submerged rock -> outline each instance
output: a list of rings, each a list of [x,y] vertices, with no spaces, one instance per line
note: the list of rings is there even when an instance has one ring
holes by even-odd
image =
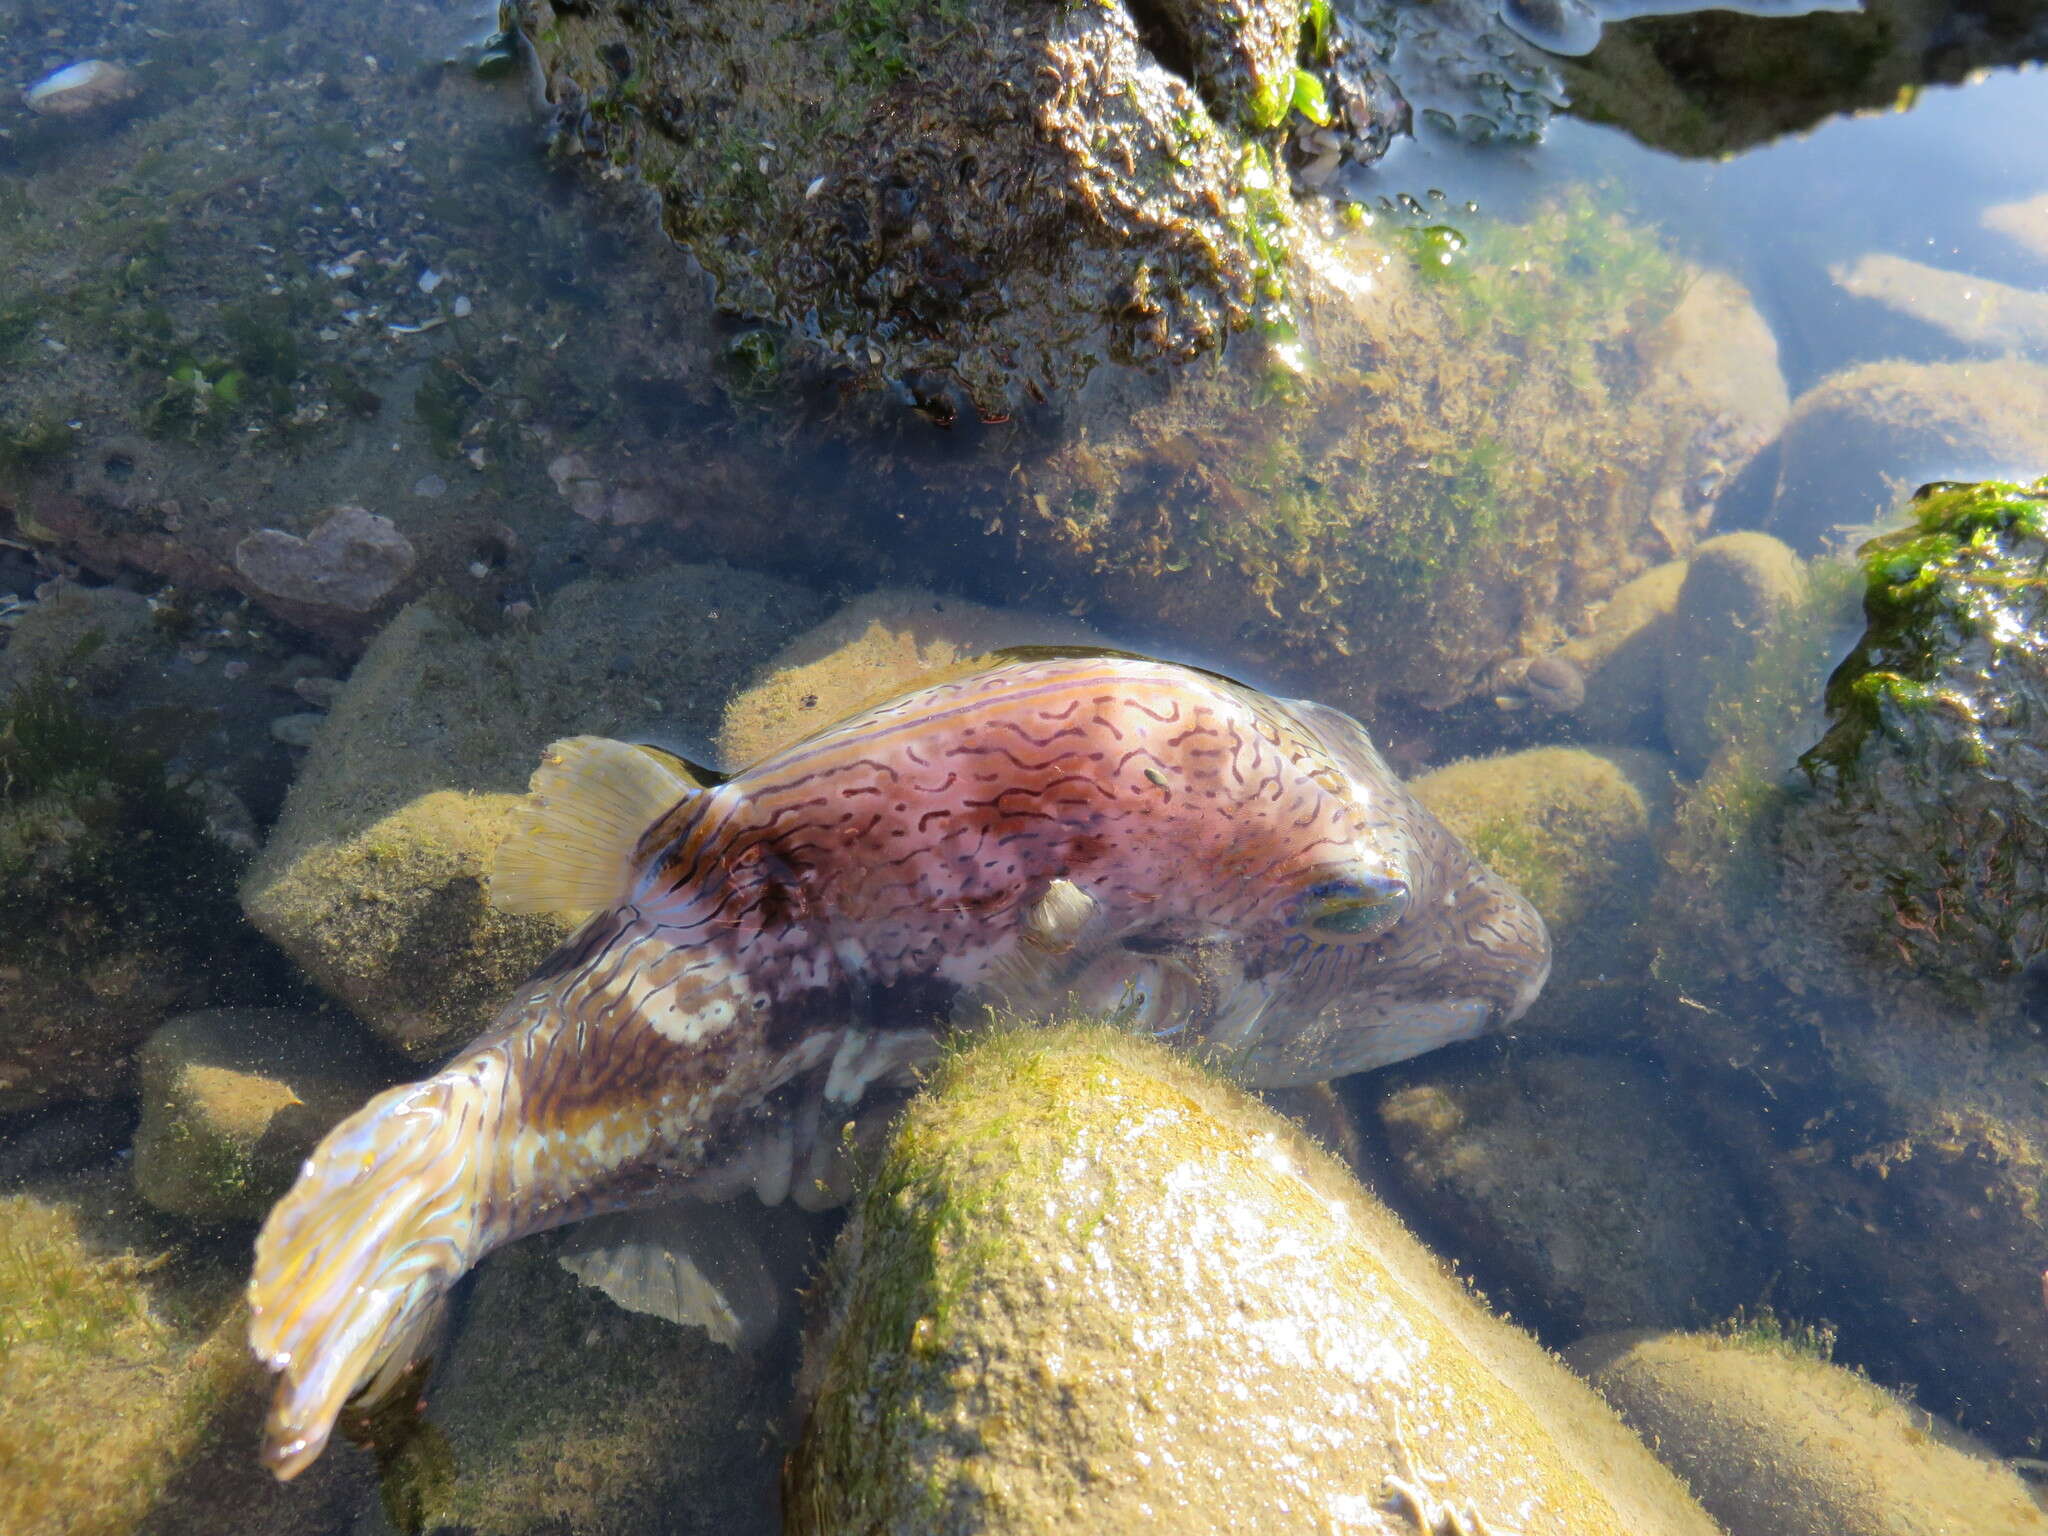
[[[631,4],[559,5],[532,0],[519,9],[556,107],[559,143],[615,167],[629,164],[660,196],[664,227],[711,274],[724,307],[786,328],[800,344],[899,384],[927,410],[949,422],[963,405],[990,417],[1080,383],[1101,357],[1145,364],[1196,357],[1252,324],[1285,325],[1300,276],[1289,247],[1304,236],[1276,156],[1292,113],[1383,142],[1399,100],[1347,62],[1332,10],[1308,33],[1300,6],[1263,0],[1180,0],[1136,15],[1119,4],[1050,11],[1014,0],[974,0],[943,10],[794,0],[666,13]]]
[[[2030,488],[2000,483],[1935,489],[1915,502],[1911,527],[1864,546],[1866,633],[1827,684],[1828,731],[1802,761],[1813,787],[1789,806],[1777,836],[1783,902],[1791,920],[1777,947],[1779,968],[1838,991],[1917,989],[1961,1007],[2014,1013],[2029,1004],[2024,971],[2048,952],[2048,837],[2039,810],[2048,797],[2048,589],[2040,573],[2048,559],[2048,479]]]
[[[728,768],[742,767],[867,703],[916,687],[933,673],[1008,646],[1061,644],[1085,647],[1105,644],[1092,630],[1070,618],[999,609],[930,593],[886,590],[858,597],[784,648],[765,665],[763,679],[735,696],[727,707],[718,740],[721,763]]]
[[[1988,1447],[1839,1365],[1772,1322],[1717,1334],[1626,1334],[1586,1340],[1567,1351],[1567,1361],[1590,1378],[1733,1536],[1929,1536],[1946,1531],[1981,1536],[2031,1536],[2048,1532],[2048,1516],[2018,1477]]]
[[[1717,748],[1711,707],[1715,690],[1747,672],[1755,656],[1806,598],[1804,564],[1784,543],[1763,533],[1739,532],[1708,539],[1693,552],[1674,614],[1662,690],[1664,733],[1685,773],[1696,776],[1707,767]]]
[[[142,1120],[134,1145],[135,1181],[143,1196],[160,1209],[201,1219],[257,1219],[289,1185],[304,1158],[329,1127],[394,1078],[382,1053],[325,1018],[254,1009],[205,1011],[174,1017],[152,1035],[140,1054]]]
[[[1900,497],[1931,481],[2003,477],[2030,479],[2048,465],[2048,367],[2012,358],[1962,363],[1869,362],[1832,375],[1800,397],[1784,430],[1777,487],[1765,528],[1805,554],[1888,519]]]
[[[1646,975],[1651,940],[1643,921],[1657,872],[1652,836],[1668,817],[1672,777],[1670,760],[1643,750],[1546,747],[1445,765],[1413,781],[1411,789],[1482,861],[1506,878],[1534,904],[1554,937],[1552,975],[1522,1029],[1561,1019],[1600,1019],[1613,1016]]]
[[[825,1326],[808,1353],[811,1413],[785,1482],[787,1529],[799,1532],[1050,1532],[1084,1528],[1139,1532],[1511,1529],[1527,1533],[1709,1532],[1712,1525],[1616,1422],[1529,1341],[1489,1316],[1346,1174],[1273,1113],[1157,1046],[1109,1029],[1005,1032],[948,1061],[903,1122],[827,1272]]]
[[[684,566],[623,582],[589,579],[557,592],[528,629],[486,637],[430,602],[407,607],[373,641],[318,732],[262,854],[242,886],[250,919],[382,1038],[417,1058],[469,1039],[569,930],[566,918],[507,914],[490,906],[483,884],[490,854],[509,829],[541,749],[560,736],[586,732],[695,744],[715,730],[720,703],[763,656],[818,613],[820,600],[785,583],[711,566]]]
[[[41,115],[64,118],[77,118],[93,115],[132,99],[141,93],[141,80],[131,69],[104,60],[92,59],[59,68],[28,87],[22,96],[27,107]]]
[[[349,615],[367,615],[391,598],[412,573],[417,559],[412,545],[389,519],[353,506],[330,508],[304,538],[271,527],[248,534],[234,548],[234,569],[260,593],[278,602],[287,614],[296,609],[333,609]]]
[[[1377,1115],[1408,1191],[1439,1229],[1456,1236],[1456,1255],[1494,1296],[1511,1295],[1519,1316],[1538,1316],[1567,1334],[1615,1327],[1682,1326],[1721,1317],[1757,1298],[1767,1281],[1764,1248],[1728,1168],[1688,1130],[1689,1107],[1682,1093],[1624,1059],[1575,1053],[1461,1062],[1421,1062],[1390,1077],[1387,1090],[1377,1095]]]
[[[501,1536],[548,1536],[567,1530],[599,1536],[651,1536],[679,1530],[770,1536],[779,1529],[773,1505],[777,1453],[770,1429],[787,1380],[764,1360],[738,1356],[698,1331],[623,1310],[555,1265],[545,1240],[511,1247],[482,1265],[461,1329],[445,1349],[428,1419],[381,1423],[371,1432],[382,1478],[381,1508],[358,1526],[359,1536],[459,1528]],[[359,1462],[360,1458],[330,1454],[327,1461]]]

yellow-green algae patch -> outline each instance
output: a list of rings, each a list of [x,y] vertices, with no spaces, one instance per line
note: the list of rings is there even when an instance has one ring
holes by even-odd
[[[827,1273],[831,1323],[808,1364],[816,1405],[786,1480],[786,1516],[795,1532],[1165,1531],[1395,1529],[1403,1520],[1535,1533],[1710,1532],[1714,1527],[1607,1412],[1529,1340],[1490,1316],[1346,1173],[1273,1112],[1160,1046],[1096,1024],[998,1033],[949,1056],[904,1119]]]

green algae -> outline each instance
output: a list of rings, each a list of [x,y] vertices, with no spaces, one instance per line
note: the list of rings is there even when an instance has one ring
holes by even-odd
[[[1861,642],[1829,679],[1825,699],[1833,721],[1825,737],[1801,758],[1801,767],[1816,784],[1825,778],[1847,794],[1872,734],[1898,730],[1904,720],[1941,706],[1940,675],[1954,653],[1956,640],[1998,624],[2007,604],[2025,591],[2048,592],[2048,553],[2031,571],[2009,572],[1986,569],[2007,539],[2031,539],[2048,549],[2048,478],[2029,487],[2003,482],[1932,484],[1915,495],[1909,527],[1867,542],[1857,554],[1863,572],[1866,631]],[[1980,596],[1986,607],[1974,611],[1966,596]]]

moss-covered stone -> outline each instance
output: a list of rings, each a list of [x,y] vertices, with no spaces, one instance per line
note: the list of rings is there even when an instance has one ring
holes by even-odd
[[[1915,502],[1911,526],[1863,547],[1866,631],[1827,685],[1828,730],[1801,761],[1813,787],[1790,807],[1777,837],[1783,899],[1794,924],[1778,947],[1779,966],[1835,990],[1921,988],[1968,1007],[2010,1011],[2027,1001],[2021,971],[2048,949],[2048,837],[2038,816],[2048,785],[2048,508],[2048,479],[2030,488],[1999,483],[1936,490]]]
[[[988,416],[1079,384],[1104,355],[1146,365],[1211,352],[1247,326],[1290,331],[1301,227],[1277,155],[1297,98],[1321,116],[1336,93],[1310,72],[1330,69],[1332,13],[1324,7],[1319,48],[1303,40],[1304,9],[1292,0],[1174,0],[1136,15],[1117,4],[1047,8],[1014,0],[786,0],[668,12],[631,4],[556,6],[537,0],[520,9],[556,102],[562,147],[635,171],[659,192],[666,230],[707,269],[726,308],[784,327],[795,345],[907,383],[928,409],[951,421],[953,381]]]
[[[46,1183],[0,1198],[0,1428],[0,1526],[13,1536],[131,1536],[137,1532],[292,1533],[335,1528],[363,1484],[341,1472],[319,1471],[289,1507],[254,1461],[246,1411],[257,1403],[257,1370],[246,1351],[239,1257],[193,1246],[137,1201],[123,1174],[100,1173]],[[193,1481],[205,1485],[204,1519],[193,1519]]]
[[[1351,1178],[1265,1109],[1155,1044],[1099,1027],[1003,1032],[948,1059],[899,1129],[827,1274],[830,1321],[806,1364],[816,1397],[785,1485],[788,1528],[797,1532],[1316,1531],[1410,1520],[1429,1529],[1508,1525],[1528,1533],[1707,1531],[1684,1494],[1528,1340],[1487,1316]]]
[[[152,1035],[140,1053],[142,1120],[134,1144],[135,1180],[144,1197],[160,1209],[202,1219],[257,1219],[284,1192],[322,1133],[396,1076],[383,1052],[333,1019],[265,1010],[211,1010],[174,1017]]]
[[[2048,466],[2048,367],[2013,357],[1957,363],[1876,362],[1861,364],[1825,378],[1795,401],[1781,444],[1778,482],[1766,528],[1804,553],[1887,522],[1901,498],[1927,482],[1992,477],[2031,479]]]
[[[1051,644],[1102,645],[1101,637],[1071,618],[997,609],[929,593],[886,590],[857,597],[767,661],[764,678],[734,697],[727,707],[718,740],[721,763],[728,768],[742,767],[820,727],[847,716],[865,704],[911,689],[931,674],[1006,646]]]
[[[207,834],[202,803],[168,777],[162,759],[126,743],[111,727],[87,715],[59,681],[45,673],[0,704],[0,1113],[74,1096],[110,1097],[131,1092],[130,1050],[170,1008],[232,984],[236,965],[248,960],[248,938],[233,909],[231,856]]]
[[[1449,764],[1413,781],[1410,788],[1478,857],[1526,895],[1545,919],[1555,945],[1551,979],[1522,1028],[1563,1020],[1612,1020],[1645,979],[1653,939],[1643,919],[1657,871],[1652,837],[1668,816],[1672,781],[1670,760],[1643,750],[1548,747]]]
[[[778,1397],[787,1387],[763,1361],[734,1354],[695,1330],[622,1310],[557,1267],[544,1240],[518,1245],[486,1262],[436,1385],[427,1420],[387,1426],[378,1450],[382,1479],[382,1507],[359,1528],[371,1534],[457,1528],[501,1536],[548,1536],[565,1530],[599,1536],[648,1536],[671,1532],[773,1536],[776,1453],[771,1427]]]
[[[2048,1516],[2016,1475],[1987,1447],[1846,1368],[1752,1331],[1736,1329],[1716,1333],[1615,1335],[1587,1340],[1567,1351],[1567,1360],[1590,1378],[1734,1536],[1930,1536],[1939,1532],[1968,1532],[1975,1536],[2031,1536],[2048,1531]]]
[[[1745,531],[1710,538],[1693,551],[1675,611],[1662,691],[1664,733],[1685,773],[1702,773],[1717,751],[1711,708],[1714,691],[1734,675],[1745,675],[1756,653],[1805,599],[1805,571],[1799,557],[1781,541],[1763,533]]]
[[[491,855],[507,831],[542,747],[565,734],[626,734],[693,750],[715,730],[721,703],[767,652],[818,614],[820,600],[785,583],[715,567],[674,567],[628,582],[585,580],[559,592],[527,630],[487,637],[430,603],[411,606],[379,635],[341,693],[241,894],[250,918],[381,1037],[420,1058],[478,1033],[510,991],[568,931],[568,918],[507,915],[490,906],[484,884]]]
[[[1407,1190],[1497,1300],[1512,1300],[1516,1314],[1564,1336],[1608,1328],[1698,1324],[1754,1302],[1766,1285],[1765,1248],[1727,1166],[1692,1134],[1685,1095],[1623,1059],[1574,1053],[1506,1057],[1478,1063],[1425,1063],[1360,1085],[1371,1097]]]

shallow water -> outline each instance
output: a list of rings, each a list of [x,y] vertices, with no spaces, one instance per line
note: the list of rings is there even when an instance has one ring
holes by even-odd
[[[1899,1010],[1782,958],[1746,967],[1753,928],[1692,951],[1672,854],[1739,728],[1746,771],[1776,783],[1817,736],[1821,684],[1859,632],[1850,578],[1821,576],[1759,688],[1799,695],[1699,717],[1700,753],[1576,651],[1618,584],[1720,532],[1766,528],[1821,571],[1931,481],[2048,473],[2048,435],[2010,380],[2048,411],[2048,291],[2048,209],[2035,212],[2033,250],[1983,215],[2048,193],[2048,89],[2037,66],[1993,67],[1716,158],[1680,158],[1564,111],[1569,75],[1528,85],[1535,136],[1461,134],[1455,91],[1378,165],[1343,168],[1321,191],[1353,219],[1333,249],[1395,253],[1360,292],[1511,293],[1514,244],[1547,219],[1569,269],[1529,279],[1554,310],[1442,378],[1444,390],[1497,388],[1518,354],[1600,401],[1703,270],[1731,275],[1768,331],[1790,399],[1871,363],[1987,368],[1982,399],[1940,382],[1967,427],[1910,416],[1925,400],[1894,381],[1874,438],[1828,432],[1664,471],[1678,505],[1661,524],[1632,503],[1544,548],[1511,602],[1342,616],[1221,611],[1156,547],[1120,579],[1109,511],[1156,496],[1161,525],[1190,540],[1332,471],[1304,447],[1354,431],[1373,401],[1319,381],[1315,326],[1306,387],[1279,389],[1252,336],[1188,370],[1207,393],[1185,418],[1169,380],[1103,364],[1074,396],[944,428],[848,369],[814,368],[758,322],[721,312],[630,180],[548,155],[529,60],[501,44],[489,9],[376,0],[315,16],[261,0],[103,7],[0,0],[0,79],[24,86],[87,58],[133,70],[131,98],[67,118],[0,109],[0,635],[51,637],[0,650],[13,742],[34,679],[58,676],[61,768],[117,786],[74,815],[18,749],[5,763],[6,861],[29,872],[0,913],[0,1525],[8,1530],[771,1529],[798,1337],[793,1305],[747,1359],[577,1287],[539,1238],[487,1265],[462,1304],[427,1420],[379,1460],[346,1446],[283,1488],[254,1462],[260,1402],[236,1307],[258,1210],[216,1208],[269,1176],[258,1166],[211,1167],[199,1195],[137,1194],[152,1077],[142,1027],[199,1007],[324,1013],[336,1114],[447,1042],[352,1026],[367,983],[290,957],[243,922],[233,894],[359,657],[402,600],[433,595],[455,628],[425,642],[420,700],[466,665],[541,713],[571,688],[537,675],[558,593],[723,560],[667,589],[688,610],[579,636],[586,688],[627,731],[707,761],[742,752],[720,707],[783,648],[845,602],[884,588],[922,593],[896,619],[969,601],[1084,623],[1097,637],[1353,708],[1406,778],[1502,749],[1629,748],[1647,825],[1560,934],[1560,975],[1523,1036],[1456,1047],[1343,1087],[1366,1179],[1519,1321],[1553,1347],[1631,1320],[1701,1327],[1759,1316],[1830,1333],[1836,1358],[2025,1459],[2048,1430],[2003,1351],[2042,1332],[2040,1184],[2036,1126],[2005,1121],[1985,1079],[2034,1069],[2039,1014],[1914,998]],[[1605,1310],[1484,1199],[1433,1175],[1415,1095],[1483,1088],[1568,1119],[1571,1064],[1595,1063],[1677,1136],[1673,1180],[1742,1235],[1692,1289],[1661,1274],[1663,1315]],[[440,699],[393,708],[375,761],[414,790],[518,792],[484,726],[456,722]],[[1918,1281],[1968,1300],[1937,1316],[1872,1256],[1957,1208],[1978,1175],[2002,1254]],[[1980,327],[1964,338],[1851,289],[1850,267],[1878,254],[1961,275],[1942,302]],[[1451,548],[1528,484],[1491,439],[1400,448],[1432,475],[1458,454],[1483,491],[1445,514]],[[324,509],[346,504],[390,520],[397,541],[312,586]],[[1376,524],[1327,539],[1296,571],[1412,564],[1419,594],[1443,567],[1431,549],[1376,547]],[[754,1237],[791,1283],[826,1249],[838,1218],[779,1212]],[[1623,398],[1609,432],[1555,427],[1586,498],[1605,487],[1598,455],[1628,435]],[[1025,464],[1066,516],[1065,545],[1036,547],[1007,478]],[[135,593],[117,643],[52,617],[80,591]],[[1527,663],[1554,652],[1588,675],[1588,705],[1552,709]],[[1533,856],[1487,801],[1461,831],[1495,863]],[[191,828],[143,796],[162,765],[207,789]],[[448,958],[425,925],[412,958],[422,994],[485,957]],[[322,782],[351,838],[383,811]],[[34,883],[95,836],[77,879]],[[487,1460],[502,1497],[463,1482],[465,1458]],[[1711,656],[1671,652],[1661,676],[1707,669]],[[1898,1084],[1934,1087],[1913,1123]],[[2018,293],[1987,321],[1982,284]],[[596,1362],[566,1386],[555,1363]]]

